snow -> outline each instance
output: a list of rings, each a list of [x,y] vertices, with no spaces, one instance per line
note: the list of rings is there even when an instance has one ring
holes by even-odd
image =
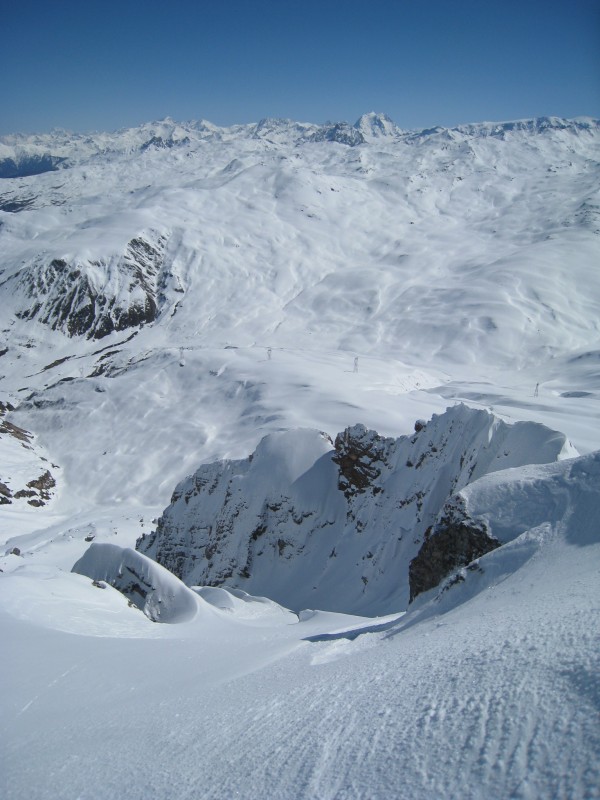
[[[154,622],[169,623],[181,623],[194,618],[199,612],[202,605],[193,592],[183,585],[173,574],[142,554],[131,549],[108,543],[91,544],[83,556],[73,565],[72,572],[88,576],[101,585],[106,581],[124,595],[150,619]]]
[[[273,120],[230,128],[167,119],[114,133],[17,135],[0,139],[0,157],[26,167],[53,156],[55,171],[0,180],[0,401],[17,407],[0,418],[28,431],[24,442],[0,429],[0,481],[16,492],[49,469],[57,483],[45,505],[33,508],[24,497],[0,507],[0,628],[5,657],[0,660],[0,795],[11,800],[70,800],[74,798],[322,798],[598,798],[599,602],[598,399],[600,395],[598,121],[549,118],[464,125],[451,130],[403,131],[382,114],[369,113],[352,127]],[[418,599],[350,614],[351,578],[344,568],[314,596],[338,595],[335,613],[307,600],[288,611],[273,594],[247,586],[189,587],[132,549],[141,534],[151,535],[177,484],[210,464],[242,463],[258,447],[247,488],[255,502],[292,484],[295,502],[318,499],[323,516],[331,513],[338,472],[323,468],[335,434],[357,424],[390,438],[411,437],[416,418],[443,439],[445,413],[466,414],[461,402],[487,420],[474,437],[482,448],[495,435],[499,447],[475,475],[455,486],[469,512],[504,543]],[[97,337],[69,336],[57,303],[72,286],[57,282],[49,266],[53,258],[67,261],[74,287],[93,287],[113,311],[150,296],[157,320]],[[150,587],[148,612],[174,623],[157,624],[111,585],[132,568]],[[131,262],[128,246],[137,237],[154,246],[164,236],[164,252],[152,268]],[[274,571],[269,586],[298,597],[313,593],[308,565],[301,585]],[[450,460],[470,444],[465,432]]]
[[[294,624],[272,622],[271,627],[234,627],[204,619],[178,625],[155,625],[123,601],[117,611],[131,615],[130,630],[120,631],[117,616],[111,636],[93,635],[93,626],[108,610],[107,592],[77,582],[88,603],[56,600],[54,620],[83,615],[90,627],[87,637],[38,628],[41,620],[17,622],[6,610],[5,600],[18,576],[2,580],[3,638],[11,659],[2,661],[3,685],[10,687],[3,700],[5,797],[94,797],[99,793],[133,798],[204,797],[389,797],[424,798],[435,796],[594,797],[598,784],[597,676],[598,672],[598,539],[584,547],[559,536],[539,543],[538,556],[509,569],[464,603],[456,602],[425,620],[382,620],[383,630],[350,638],[347,632],[322,641],[318,634],[355,629],[359,620],[321,613]],[[502,549],[485,558],[498,558]]]
[[[136,548],[173,571],[187,584],[227,584],[255,594],[264,594],[297,612],[307,607],[372,615],[380,615],[406,609],[409,600],[408,567],[452,494],[491,472],[510,473],[509,467],[552,462],[575,453],[563,435],[536,423],[518,422],[511,426],[485,411],[458,405],[434,417],[415,435],[386,440],[357,424],[336,437],[336,447],[318,431],[294,430],[266,436],[248,459],[207,464],[176,486],[170,506],[162,513],[156,532],[139,541]],[[366,478],[366,487],[345,473],[341,477],[338,464],[346,449]]]

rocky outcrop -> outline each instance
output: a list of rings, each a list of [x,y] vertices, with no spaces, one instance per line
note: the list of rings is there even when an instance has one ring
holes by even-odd
[[[34,205],[36,197],[29,194],[23,195],[14,192],[11,192],[0,195],[0,211],[15,213],[26,210]]]
[[[312,607],[355,613],[382,614],[405,609],[413,595],[408,568],[442,518],[448,499],[481,476],[525,464],[551,462],[573,452],[563,436],[535,423],[507,424],[487,412],[460,405],[417,425],[414,434],[396,439],[382,437],[358,424],[337,435],[333,451],[329,439],[316,431],[292,431],[266,436],[250,458],[204,465],[176,488],[172,501],[159,520],[156,531],[138,540],[137,549],[172,571],[188,585],[234,586],[252,594],[264,595],[293,610]],[[461,563],[477,550],[477,542],[464,530],[441,532],[430,552],[438,566],[427,572],[417,560],[415,581],[421,586],[427,585],[450,564]]]
[[[159,310],[160,275],[163,270],[166,236],[151,232],[131,239],[122,255],[114,258],[86,262],[55,258],[47,262],[42,258],[30,264],[9,279],[12,288],[20,291],[23,301],[15,316],[24,319],[36,319],[54,330],[59,330],[71,336],[85,336],[89,339],[99,339],[111,333],[154,322]]]
[[[139,148],[142,152],[152,148],[155,149],[169,149],[191,143],[189,137],[183,137],[175,140],[172,135],[165,137],[154,135],[148,141],[143,143]]]
[[[335,441],[335,453],[332,457],[333,462],[339,466],[340,470],[338,486],[348,499],[357,492],[363,492],[369,487],[373,487],[377,491],[376,482],[388,460],[389,453],[394,444],[394,440],[390,438],[384,438],[372,431],[367,430],[363,425],[356,425],[337,435]]]
[[[465,567],[481,556],[501,546],[501,542],[489,534],[487,527],[482,521],[477,522],[469,518],[465,512],[463,504],[457,499],[453,507],[443,511],[442,516],[431,534],[427,535],[416,557],[409,564],[410,603],[420,594],[438,586],[443,579],[460,568]]]

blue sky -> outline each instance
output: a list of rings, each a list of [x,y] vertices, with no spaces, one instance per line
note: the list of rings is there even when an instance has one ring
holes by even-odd
[[[4,0],[1,18],[2,44],[0,51],[0,133],[44,131],[59,127],[81,131],[109,130],[170,116],[178,120],[207,119],[222,125],[254,121],[269,115],[319,123],[329,119],[354,121],[362,113],[373,110],[386,112],[404,129],[487,120],[502,120],[547,115],[600,115],[600,2],[596,0],[501,0],[244,0],[153,0],[135,1],[91,0]]]

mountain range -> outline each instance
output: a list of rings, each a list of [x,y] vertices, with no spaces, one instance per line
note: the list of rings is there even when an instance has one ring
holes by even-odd
[[[554,117],[407,131],[383,114],[368,113],[357,121],[316,124],[274,119],[229,127],[167,119],[112,133],[15,135],[0,137],[0,511],[2,515],[0,628],[10,657],[2,660],[3,796],[13,798],[128,797],[286,798],[593,797],[600,782],[597,760],[598,651],[600,310],[600,121]]]

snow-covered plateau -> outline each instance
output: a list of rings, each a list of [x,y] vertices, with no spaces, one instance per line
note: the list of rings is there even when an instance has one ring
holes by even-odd
[[[369,113],[352,125],[269,119],[229,128],[167,120],[113,133],[14,135],[0,139],[0,670],[0,796],[9,800],[173,800],[183,798],[265,800],[600,798],[600,122],[547,118],[406,132],[383,114]]]

